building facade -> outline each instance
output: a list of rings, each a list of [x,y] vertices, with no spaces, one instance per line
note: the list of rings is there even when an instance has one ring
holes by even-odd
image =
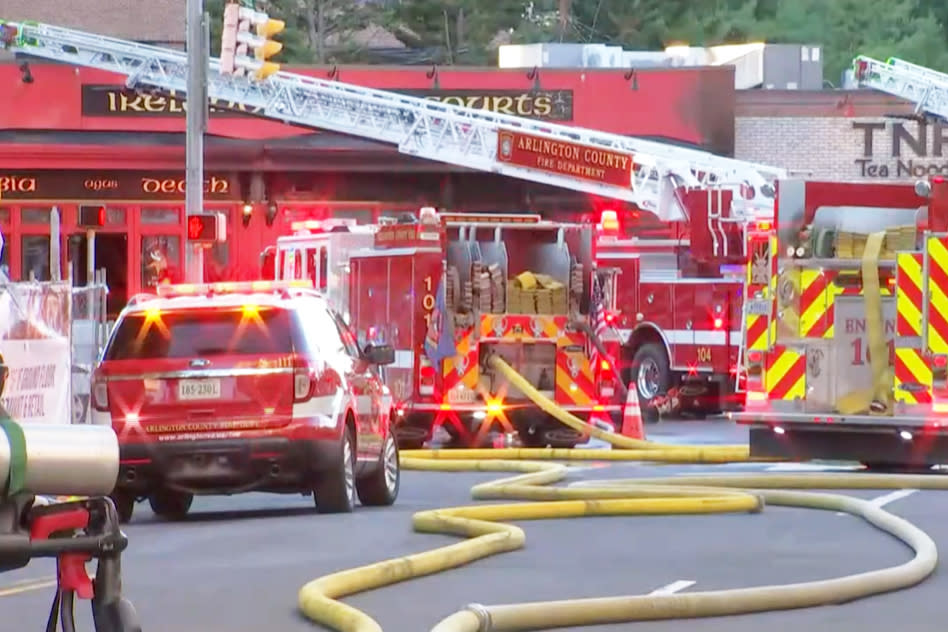
[[[0,99],[0,227],[6,239],[3,261],[13,279],[50,278],[50,219],[59,215],[63,273],[84,284],[90,269],[105,269],[116,307],[162,278],[181,279],[187,238],[184,210],[184,129],[186,101],[178,95],[147,96],[126,92],[123,78],[99,71],[29,62],[29,81],[25,80],[22,64],[0,64],[0,79],[6,87]],[[352,137],[264,120],[234,104],[214,103],[206,144],[206,208],[226,216],[228,237],[205,257],[206,280],[254,278],[259,274],[259,254],[298,219],[349,217],[365,222],[430,205],[468,211],[582,212],[592,207],[589,196],[404,156],[396,148]],[[723,68],[639,72],[632,76],[621,70],[517,71],[470,69],[351,67],[301,69],[311,75],[561,124],[582,126],[625,135],[647,136],[728,154],[733,152],[734,91],[732,70]],[[100,225],[88,226],[89,217],[102,220]]]
[[[872,91],[737,91],[735,114],[735,154],[737,158],[783,167],[812,178],[847,181],[909,182],[932,175],[948,175],[948,124],[920,119],[914,115],[914,107],[905,101]]]

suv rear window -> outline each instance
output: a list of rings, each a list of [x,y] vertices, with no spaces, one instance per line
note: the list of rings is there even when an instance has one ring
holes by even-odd
[[[180,358],[226,354],[251,355],[284,354],[293,352],[291,317],[288,311],[278,308],[261,308],[255,312],[248,313],[241,309],[226,310],[212,309],[161,312],[160,316],[141,314],[127,315],[117,326],[117,330],[105,355],[105,360]]]

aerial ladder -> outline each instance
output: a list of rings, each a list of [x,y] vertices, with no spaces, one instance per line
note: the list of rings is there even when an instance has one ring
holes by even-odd
[[[895,58],[890,58],[885,62],[864,56],[854,58],[853,65],[854,76],[858,86],[872,88],[901,98],[916,104],[915,115],[925,114],[948,119],[948,74],[937,71]]]
[[[266,118],[308,128],[329,130],[396,146],[401,153],[440,162],[629,202],[669,222],[689,219],[678,194],[681,189],[724,189],[735,191],[728,221],[773,215],[774,181],[787,175],[783,170],[662,143],[445,104],[425,99],[282,71],[261,80],[221,72],[221,60],[212,57],[208,67],[207,96],[219,103],[251,109]],[[108,71],[124,76],[129,89],[187,94],[187,54],[177,51],[35,22],[0,21],[0,45],[17,54]],[[504,131],[628,155],[632,166],[628,186],[599,182],[511,163],[500,158]]]

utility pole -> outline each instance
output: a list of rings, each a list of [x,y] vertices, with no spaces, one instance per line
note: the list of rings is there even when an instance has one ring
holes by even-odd
[[[186,120],[186,213],[188,217],[203,212],[204,178],[204,137],[207,127],[207,73],[209,61],[209,51],[208,24],[204,13],[203,0],[187,0],[186,42],[188,61],[188,86]],[[204,277],[204,251],[201,244],[186,244],[186,281],[200,284]]]

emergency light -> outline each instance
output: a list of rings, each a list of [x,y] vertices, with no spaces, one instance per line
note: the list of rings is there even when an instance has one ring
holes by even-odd
[[[294,289],[313,289],[312,280],[302,279],[286,281],[258,281],[228,282],[197,284],[168,284],[156,286],[158,297],[167,298],[185,296],[202,296],[214,294],[236,294],[269,293]]]

